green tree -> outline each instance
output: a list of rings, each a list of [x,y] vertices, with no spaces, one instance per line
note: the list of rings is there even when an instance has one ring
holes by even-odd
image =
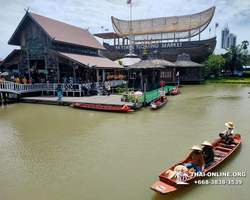
[[[225,63],[225,59],[221,55],[217,55],[211,54],[205,61],[203,64],[205,65],[205,72],[211,72],[216,76],[220,71],[221,73],[222,67],[223,67]]]
[[[124,65],[123,61],[119,60],[118,59],[118,64],[122,66],[124,66]]]
[[[245,40],[243,42],[242,40],[241,46],[245,54],[247,55],[248,51],[249,50],[247,50],[249,45],[249,41]]]
[[[245,66],[247,62],[247,58],[248,59],[244,49],[242,48],[245,48],[245,45],[240,45],[234,46],[232,45],[229,49],[225,49],[227,50],[227,52],[224,56],[226,59],[226,66],[230,69],[233,74],[235,70],[239,70],[239,71],[243,70],[243,66]]]

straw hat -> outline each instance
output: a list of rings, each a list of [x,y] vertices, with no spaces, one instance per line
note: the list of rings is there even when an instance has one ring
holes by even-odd
[[[214,146],[208,141],[206,140],[200,145],[205,146],[212,146],[210,147]]]
[[[181,171],[184,172],[189,170],[183,165],[177,165],[174,169],[174,171],[170,170],[167,170],[166,173],[165,172],[167,178],[170,179],[174,177],[177,172]]]
[[[233,123],[231,122],[227,122],[229,123],[225,123],[226,126],[230,128],[233,128]]]
[[[171,170],[167,170],[166,173],[165,173],[167,178],[170,179],[174,177],[176,173],[176,172]]]
[[[190,150],[195,150],[202,151],[202,150],[198,145],[194,145]]]
[[[183,165],[177,165],[174,169],[175,172],[181,171],[184,172],[189,170]]]

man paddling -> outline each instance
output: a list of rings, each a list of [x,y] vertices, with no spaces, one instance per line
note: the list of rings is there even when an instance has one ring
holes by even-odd
[[[204,170],[205,164],[203,156],[200,151],[202,151],[202,150],[198,145],[194,145],[190,150],[194,150],[193,151],[189,153],[189,154],[186,158],[181,161],[181,163],[185,163],[190,161],[192,161],[184,166],[187,167],[189,169],[193,167],[196,171],[197,172],[202,172]]]

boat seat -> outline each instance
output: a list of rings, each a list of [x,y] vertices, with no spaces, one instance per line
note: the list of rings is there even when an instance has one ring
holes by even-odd
[[[231,148],[220,147],[218,146],[214,148],[216,149],[214,150],[219,150],[224,152],[228,152],[231,151]]]

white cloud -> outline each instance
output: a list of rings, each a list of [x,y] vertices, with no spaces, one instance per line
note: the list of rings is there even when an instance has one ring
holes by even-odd
[[[18,47],[8,45],[7,43],[21,20],[25,13],[24,9],[29,7],[29,11],[38,14],[73,25],[83,28],[90,27],[90,32],[95,33],[102,32],[101,27],[108,28],[110,32],[112,29],[111,16],[121,19],[128,20],[130,19],[130,5],[127,5],[126,0],[92,0],[88,1],[76,0],[56,0],[52,1],[48,0],[14,0],[8,1],[4,0],[0,0],[0,57],[5,58],[11,51],[13,49]],[[215,36],[215,22],[219,22],[219,27],[216,31],[217,39],[217,47],[219,49],[221,30],[227,22],[232,32],[237,35],[237,39],[238,43],[244,40],[250,40],[250,1],[246,0],[222,0],[218,1],[214,0],[176,0],[171,2],[163,0],[145,1],[147,0],[132,0],[133,5],[132,14],[133,19],[139,19],[183,15],[197,13],[207,9],[213,6],[217,6],[214,17],[209,26],[212,29],[211,36]],[[201,35],[201,39],[207,39],[209,35],[209,27]]]

